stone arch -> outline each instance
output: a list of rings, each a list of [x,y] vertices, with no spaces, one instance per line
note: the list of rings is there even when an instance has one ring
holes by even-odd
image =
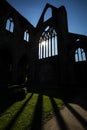
[[[24,40],[27,42],[29,42],[29,31],[30,30],[26,29],[24,31]]]
[[[44,29],[44,30],[41,34],[39,40],[39,52],[38,50],[39,59],[40,59],[53,56],[58,55],[58,36],[56,31],[54,27],[49,25],[47,25]]]
[[[75,51],[79,49],[77,48],[81,48],[85,51],[84,52],[87,60],[87,51],[84,43],[86,43],[81,41],[82,42],[78,41],[77,41],[73,43],[70,48],[71,48],[69,51],[69,60],[72,60],[72,63],[75,63]]]
[[[17,70],[18,75],[17,73],[17,79],[18,83],[22,84],[26,82],[27,80],[27,75],[29,67],[29,58],[25,53],[24,56],[23,54],[19,60]]]
[[[14,25],[13,32],[14,36],[16,36],[20,38],[21,36],[22,38],[21,29],[21,25],[20,20],[16,13],[17,12],[12,11],[11,12],[6,14],[4,17],[4,30],[6,30],[6,24],[8,19],[11,18],[13,21],[13,27]]]
[[[41,58],[43,59],[39,60],[39,77],[40,85],[47,86],[45,85],[49,86],[53,86],[53,83],[55,87],[56,85],[60,84],[59,78],[59,75],[60,71],[58,74],[59,69],[58,71],[58,54],[53,56],[52,55],[46,58]],[[40,27],[39,28],[38,44],[39,46],[39,40],[42,40],[39,38],[43,37],[44,40],[44,37],[42,35],[44,34],[45,36],[44,31],[48,31],[49,28],[51,32],[52,30],[53,32],[53,29],[57,30],[58,29],[54,26],[56,25],[51,22],[53,21],[49,21],[49,19],[47,23],[43,22],[42,26]],[[58,44],[58,40],[57,38],[57,42]],[[59,82],[57,82],[58,80]],[[56,32],[57,34],[57,31]],[[58,47],[57,48],[58,50]]]
[[[78,47],[75,51],[75,62],[79,62],[86,61],[86,55],[84,49],[82,47]]]
[[[38,22],[37,26],[41,25],[44,21],[45,24],[53,15],[53,8],[55,8],[51,5],[47,3],[44,9]],[[47,16],[45,20],[45,18],[46,14]],[[49,14],[49,15],[48,16],[48,14]]]
[[[5,30],[6,28],[7,22],[8,20],[12,20],[14,24],[14,28],[15,26],[15,20],[16,20],[15,16],[13,12],[9,12],[11,13],[7,13],[4,17],[4,22],[5,20],[4,25]]]
[[[14,30],[14,22],[12,17],[9,17],[6,22],[6,30],[10,31],[8,32],[13,32]]]
[[[52,16],[52,8],[50,7],[48,7],[44,15],[44,22],[51,18]]]
[[[79,48],[83,49],[85,54],[86,58],[87,59],[87,51],[85,45],[83,41],[76,41],[76,42],[72,44],[71,49],[69,51],[69,62],[68,60],[69,66],[69,76],[73,78],[73,82],[78,85],[85,84],[86,83],[87,71],[87,60],[85,60],[81,60],[81,62],[76,62],[75,59],[75,53],[77,49],[78,51],[78,47]],[[71,74],[72,72],[72,76]]]

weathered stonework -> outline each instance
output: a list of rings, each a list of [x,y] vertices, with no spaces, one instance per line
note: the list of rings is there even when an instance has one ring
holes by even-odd
[[[0,86],[6,85],[17,84],[23,84],[27,83],[30,86],[36,86],[34,87],[41,86],[55,87],[68,86],[83,85],[86,83],[87,75],[87,36],[71,33],[68,30],[67,18],[67,14],[66,10],[64,6],[57,8],[49,4],[46,5],[38,22],[36,28],[20,14],[13,8],[10,4],[3,0],[4,1],[0,1]],[[44,37],[42,35],[44,31],[47,26],[53,27],[55,29],[57,38],[57,46],[58,54],[53,56],[47,57],[43,57],[40,59],[38,58],[39,44],[40,37]],[[44,18],[46,11],[50,8],[52,11],[52,17],[45,21],[44,22]],[[84,58],[83,60],[80,56],[80,60],[76,61],[75,60],[75,55],[79,58],[79,54],[74,54],[76,53],[74,52],[78,53],[78,48],[81,48],[81,55],[80,53],[81,57],[84,50]],[[13,30],[11,30],[10,26],[6,28],[6,24],[7,20],[10,20],[11,24],[13,21]],[[24,32],[29,34],[29,40],[24,37]],[[50,39],[52,40],[52,36]]]

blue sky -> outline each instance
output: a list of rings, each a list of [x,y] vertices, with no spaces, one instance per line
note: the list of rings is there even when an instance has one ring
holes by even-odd
[[[68,26],[69,32],[77,33],[80,34],[87,35],[87,0],[6,0],[21,14],[34,26],[36,26],[42,12],[47,2],[48,3],[49,3],[55,6],[56,7],[61,7],[59,6],[64,5],[67,11],[68,21]]]

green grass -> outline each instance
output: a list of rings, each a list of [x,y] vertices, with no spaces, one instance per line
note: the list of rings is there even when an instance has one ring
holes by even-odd
[[[29,127],[30,127],[33,119],[34,115],[35,108],[37,103],[39,94],[34,93],[30,99],[31,93],[28,93],[25,99],[21,101],[16,102],[8,108],[5,112],[1,114],[0,119],[0,130],[24,130]],[[48,113],[51,113],[53,110],[52,104],[49,97],[44,95],[42,95],[43,101],[42,108],[44,108],[40,111],[42,111],[43,120],[47,120],[46,121],[51,118],[50,114]],[[59,109],[61,109],[63,105],[63,101],[59,99],[55,98],[54,99]]]

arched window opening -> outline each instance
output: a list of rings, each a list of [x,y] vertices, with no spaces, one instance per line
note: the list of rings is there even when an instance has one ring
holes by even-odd
[[[47,20],[52,17],[52,9],[50,8],[48,8],[44,16],[44,22]]]
[[[58,55],[58,45],[57,34],[54,28],[53,27],[49,27],[49,25],[44,31],[42,34],[41,38],[40,36],[39,45],[39,59],[40,59],[53,56]]]
[[[14,23],[12,18],[8,18],[10,19],[7,19],[6,26],[6,30],[7,30],[11,32],[15,31],[14,30]]]
[[[86,55],[83,48],[78,48],[75,52],[75,62],[86,61]]]
[[[79,37],[78,39],[77,37],[76,41],[80,41]]]
[[[27,29],[24,33],[24,40],[28,42],[29,42],[29,33]]]

